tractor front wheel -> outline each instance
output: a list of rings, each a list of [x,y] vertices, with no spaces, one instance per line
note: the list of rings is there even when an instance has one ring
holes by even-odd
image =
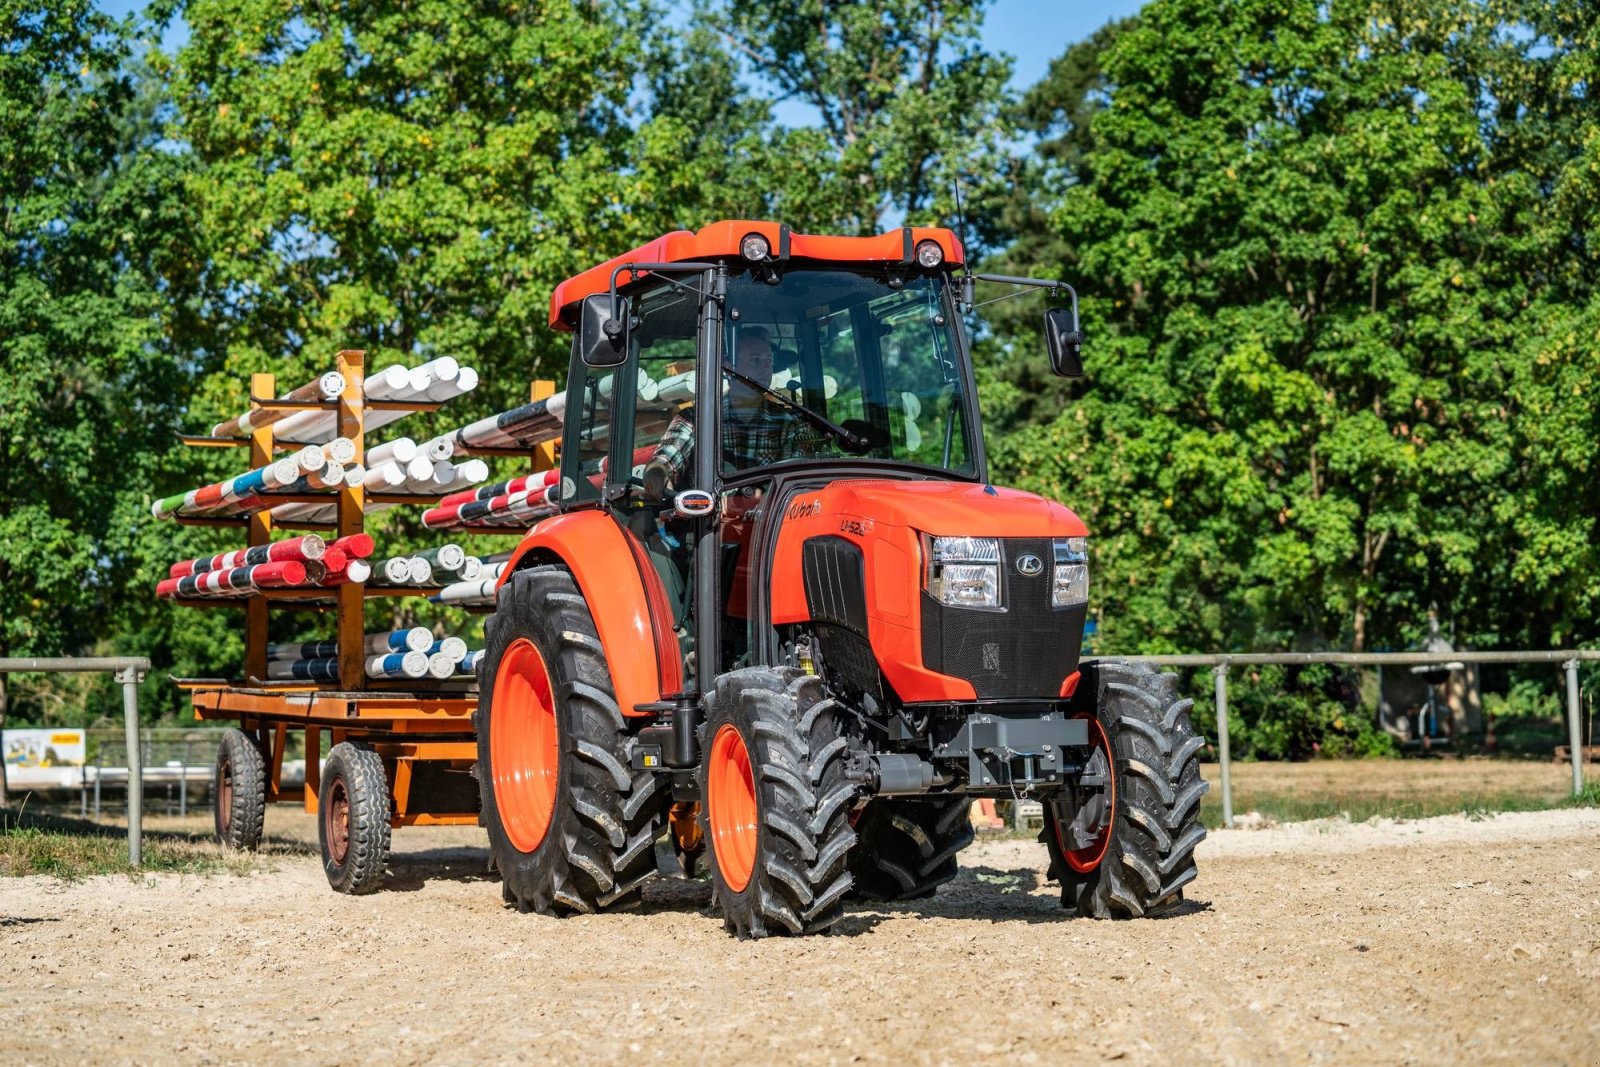
[[[1145,916],[1181,899],[1182,888],[1197,875],[1193,849],[1207,834],[1199,820],[1199,802],[1209,786],[1199,775],[1198,754],[1205,741],[1195,734],[1190,717],[1191,700],[1177,698],[1177,678],[1143,665],[1102,662],[1086,665],[1078,691],[1096,701],[1079,712],[1089,722],[1090,750],[1086,768],[1076,786],[1045,803],[1045,824],[1041,836],[1050,854],[1049,877],[1062,883],[1062,905],[1088,917],[1121,919]]]
[[[486,625],[485,665],[476,720],[482,811],[494,862],[503,879],[503,898],[520,911],[557,915],[623,908],[638,902],[642,884],[655,873],[653,846],[669,796],[652,773],[631,769],[633,739],[614,694],[605,653],[587,604],[569,572],[560,567],[542,566],[516,572],[500,590],[497,609]]]
[[[708,704],[702,774],[705,792],[705,834],[714,886],[727,930],[742,939],[824,932],[842,918],[844,897],[852,885],[847,856],[855,840],[848,813],[858,787],[844,773],[846,742],[838,733],[832,702],[824,698],[820,678],[791,669],[747,668],[719,677]]]

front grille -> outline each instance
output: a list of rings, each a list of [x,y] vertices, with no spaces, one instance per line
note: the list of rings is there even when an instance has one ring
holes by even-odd
[[[810,618],[814,621],[823,661],[847,684],[863,693],[879,694],[879,669],[868,639],[868,624],[862,550],[850,541],[836,536],[820,536],[808,539],[802,547],[802,577]]]
[[[1087,606],[1051,607],[1053,543],[1047,539],[1002,539],[1001,544],[1001,592],[1004,611],[966,609],[943,605],[925,591],[921,594],[923,663],[926,668],[970,681],[980,699],[1055,698],[1065,677],[1078,667]],[[1023,555],[1033,555],[1045,563],[1041,573],[1029,578],[1018,573],[1014,562]]]

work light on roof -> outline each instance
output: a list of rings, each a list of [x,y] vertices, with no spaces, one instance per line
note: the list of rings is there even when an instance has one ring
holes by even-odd
[[[766,237],[759,233],[750,233],[743,237],[740,244],[740,252],[742,257],[748,261],[755,263],[763,262],[769,257],[771,246]]]
[[[919,242],[914,250],[917,261],[923,268],[930,269],[937,267],[942,263],[944,254],[941,246],[937,241],[930,239]]]

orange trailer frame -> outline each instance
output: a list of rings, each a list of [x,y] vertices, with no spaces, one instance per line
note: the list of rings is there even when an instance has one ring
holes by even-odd
[[[308,814],[318,814],[323,731],[331,733],[330,747],[347,740],[366,742],[383,759],[392,799],[390,826],[477,825],[478,810],[432,810],[425,796],[415,795],[412,788],[418,763],[438,761],[457,771],[469,771],[477,756],[473,717],[477,704],[476,694],[353,692],[203,686],[191,688],[191,702],[197,720],[234,720],[244,732],[253,736],[267,763],[266,802],[301,802]],[[298,730],[304,734],[306,771],[303,787],[285,789],[281,779],[289,732]]]

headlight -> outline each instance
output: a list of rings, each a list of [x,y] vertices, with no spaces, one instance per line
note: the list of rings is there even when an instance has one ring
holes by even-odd
[[[751,262],[764,262],[770,254],[770,244],[764,235],[757,233],[751,233],[744,236],[741,241],[740,248],[741,256]]]
[[[943,260],[943,249],[937,241],[929,239],[921,242],[916,246],[915,256],[919,264],[923,267],[930,270],[940,265]]]
[[[1052,605],[1057,608],[1087,603],[1088,593],[1087,538],[1078,537],[1053,540],[1054,564],[1052,594]]]
[[[947,606],[996,609],[1001,608],[999,567],[1000,563],[1000,548],[998,538],[934,537],[923,535],[923,548],[926,563],[924,573],[926,588],[935,599]]]

